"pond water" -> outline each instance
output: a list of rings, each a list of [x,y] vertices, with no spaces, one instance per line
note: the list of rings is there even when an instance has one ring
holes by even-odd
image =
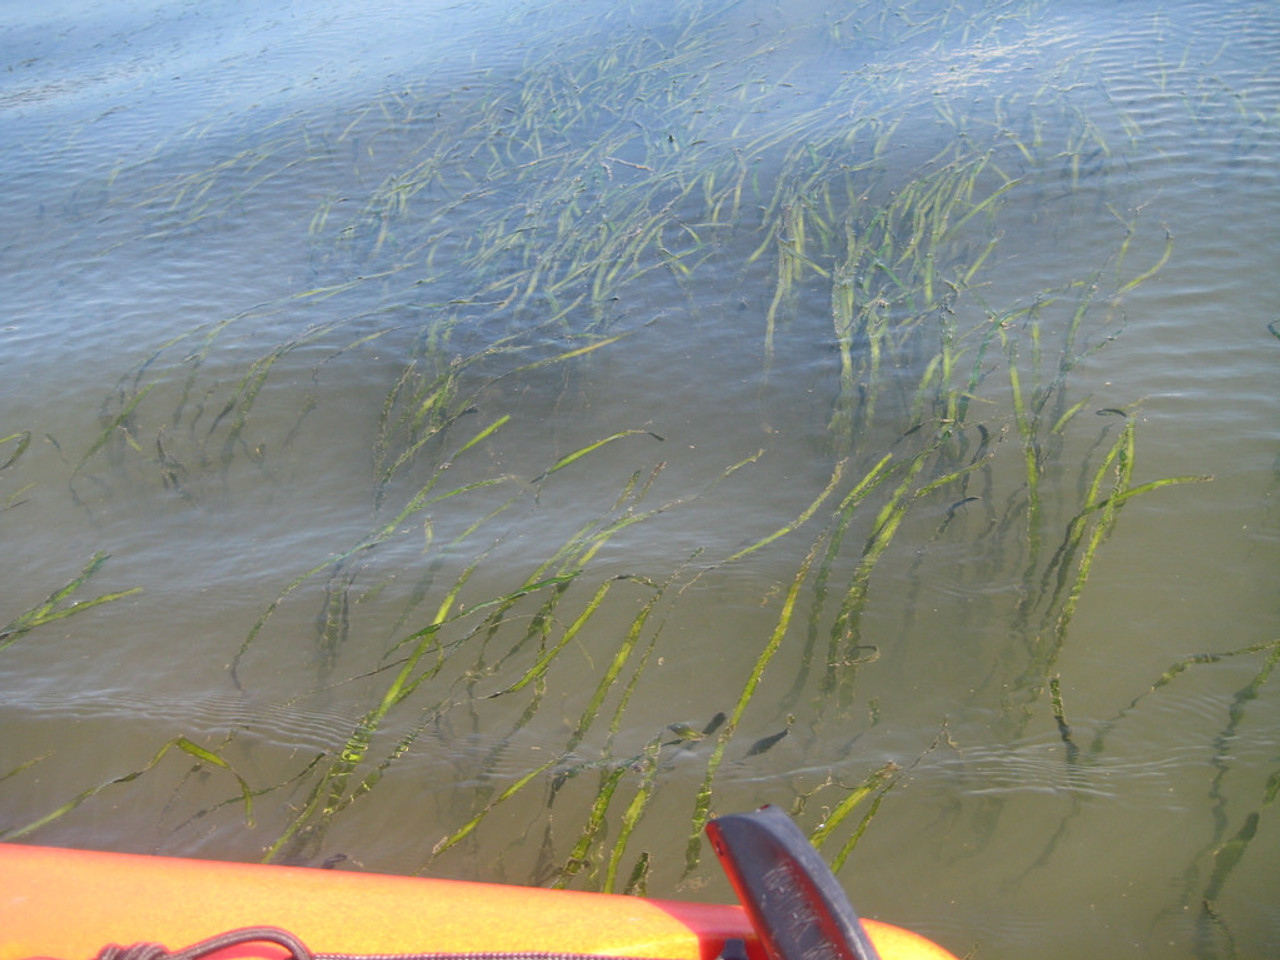
[[[5,277],[0,358],[0,840],[725,899],[732,895],[698,833],[708,816],[775,802],[818,838],[857,909],[978,957],[1224,957],[1280,954],[1280,701],[1272,675],[1280,657],[1280,11],[1271,3],[806,2],[602,3],[67,3],[12,13],[0,40],[0,259]]]

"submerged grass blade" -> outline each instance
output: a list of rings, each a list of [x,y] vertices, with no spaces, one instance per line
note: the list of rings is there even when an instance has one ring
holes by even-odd
[[[135,771],[111,779],[82,792],[53,811],[22,827],[0,831],[0,840],[12,841],[21,839],[69,813],[110,787],[132,782],[156,767],[170,750],[175,748],[195,758],[198,762],[213,765],[225,770],[235,778],[240,787],[245,811],[246,826],[254,827],[252,793],[246,781],[225,761],[212,752],[184,737],[179,737],[165,743],[146,765]]]
[[[661,737],[656,737],[649,742],[639,763],[642,770],[642,779],[632,800],[622,817],[618,837],[610,854],[603,885],[604,893],[614,892],[619,864],[625,853],[627,845],[636,825],[646,809],[654,793],[657,768],[657,758],[661,743]],[[634,875],[627,885],[629,891],[637,885]]]
[[[7,469],[17,462],[29,447],[31,436],[30,431],[23,431],[0,439],[0,446],[17,440],[13,452],[0,466],[0,470]]]
[[[888,762],[868,776],[856,787],[849,791],[845,797],[825,818],[823,823],[810,834],[809,840],[815,848],[820,849],[828,838],[866,797],[880,789],[898,770],[898,765],[893,762]]]
[[[518,793],[543,773],[550,769],[560,761],[560,757],[555,757],[528,772],[504,789],[502,793],[458,829],[440,840],[433,848],[431,858],[433,860],[468,836],[493,809],[505,802]]]
[[[831,862],[832,873],[837,873],[844,865],[848,858],[853,852],[877,813],[883,800],[888,793],[896,784],[898,780],[892,780],[882,787],[873,799],[867,811],[860,821],[858,826],[841,847]]]
[[[608,579],[600,586],[581,614],[565,631],[555,645],[543,651],[536,662],[514,683],[488,696],[492,698],[520,691],[530,683],[543,677],[553,660],[561,651],[581,630],[588,620],[597,610],[617,579]]]
[[[859,621],[866,606],[871,577],[878,562],[891,543],[913,499],[908,492],[916,477],[925,465],[926,459],[923,453],[917,455],[906,468],[904,477],[876,517],[831,630],[828,657],[828,670],[823,689],[829,693],[836,684],[836,668],[842,662],[857,662],[856,651],[860,643]]]
[[[562,457],[550,468],[532,481],[536,485],[555,473],[577,461],[583,457],[617,440],[636,435],[647,435],[659,441],[665,439],[651,431],[640,429],[627,429],[613,434],[600,440],[582,447]]]
[[[130,420],[139,404],[157,384],[153,383],[137,391],[124,407],[105,428],[76,465],[72,472],[72,480],[76,477],[90,460],[104,447],[118,431],[123,431],[128,436],[126,425]]]
[[[140,593],[142,588],[136,587],[125,590],[101,595],[91,600],[73,602],[70,606],[59,608],[62,602],[91,579],[109,558],[108,554],[100,552],[93,556],[77,577],[48,597],[44,602],[20,615],[0,628],[0,650],[4,650],[30,631],[46,624],[58,621],[100,605]]]
[[[801,514],[792,521],[765,537],[731,555],[720,563],[729,564],[751,554],[804,525],[837,487],[842,477],[847,460],[843,460],[836,464],[828,484],[815,500],[811,502]]]
[[[580,745],[596,718],[604,701],[635,649],[648,619],[664,592],[665,587],[658,587],[637,613],[609,665],[604,672],[566,745],[564,752],[569,755]]]
[[[713,784],[727,747],[753,697],[767,667],[780,648],[790,626],[801,587],[807,579],[810,568],[821,550],[825,537],[820,535],[814,543],[794,576],[773,631],[758,657],[727,722],[721,728],[708,761],[705,775],[696,797],[692,819],[692,829],[686,848],[685,876],[690,875],[698,867],[702,845],[702,833],[710,817]]]
[[[1117,290],[1116,297],[1122,296],[1157,274],[1166,264],[1171,257],[1173,246],[1173,235],[1166,230],[1166,244],[1160,258],[1151,268],[1124,284]]]

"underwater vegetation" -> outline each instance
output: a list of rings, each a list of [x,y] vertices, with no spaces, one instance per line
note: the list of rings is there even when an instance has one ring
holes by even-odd
[[[1270,689],[1280,638],[1172,655],[1102,723],[1073,723],[1072,682],[1059,667],[1110,543],[1125,534],[1125,514],[1177,486],[1211,484],[1189,456],[1185,474],[1151,474],[1142,461],[1142,398],[1099,388],[1090,363],[1123,348],[1143,291],[1177,262],[1178,238],[1124,172],[1150,151],[1144,117],[1127,103],[1137,79],[1113,76],[1059,38],[1047,3],[863,3],[790,12],[730,3],[675,3],[657,27],[616,9],[597,14],[583,43],[529,41],[523,64],[443,89],[427,75],[338,113],[292,116],[245,132],[211,164],[203,130],[190,130],[112,174],[109,205],[135,226],[101,256],[237,228],[270,204],[289,207],[298,264],[278,296],[181,329],[112,376],[87,442],[57,445],[68,511],[93,520],[127,494],[170,516],[301,498],[331,462],[357,463],[365,479],[340,518],[269,574],[219,636],[217,686],[245,712],[220,726],[174,729],[105,779],[58,793],[37,789],[38,811],[0,801],[0,839],[50,843],[60,826],[146,786],[165,849],[219,849],[286,863],[360,862],[374,832],[402,870],[671,897],[708,883],[702,828],[715,813],[767,801],[789,809],[842,878],[916,784],[964,767],[977,729],[955,718],[977,703],[988,744],[1018,744],[1050,728],[1064,807],[1056,831],[1035,837],[1033,865],[1050,865],[1094,795],[1116,736],[1219,665],[1246,664],[1248,676],[1211,724],[1207,832],[1168,903],[1205,956],[1234,955],[1230,878],[1273,824],[1280,764],[1238,786],[1232,745]],[[117,553],[109,542],[30,608],[0,607],[0,656],[148,595],[145,581],[92,593]],[[1131,69],[1150,90],[1173,83],[1199,123],[1275,130],[1278,115],[1165,50]],[[1016,805],[961,778],[938,817],[974,857],[1018,817]],[[11,422],[0,440],[0,532],[24,510],[33,433]],[[951,615],[981,640],[923,651],[920,625],[937,582],[967,597]],[[684,350],[709,429],[687,443],[670,381],[644,379]],[[59,756],[54,749],[0,770],[0,794],[29,790]],[[1088,269],[1053,249],[1079,222],[1091,225]],[[955,670],[968,700],[912,695]],[[718,646],[699,643],[714,620]]]

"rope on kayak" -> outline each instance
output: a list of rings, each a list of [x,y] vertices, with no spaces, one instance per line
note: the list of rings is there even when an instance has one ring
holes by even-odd
[[[101,949],[94,960],[198,960],[228,948],[256,943],[272,943],[284,947],[294,960],[628,960],[628,958],[538,951],[393,954],[353,954],[331,953],[313,954],[303,942],[292,933],[277,927],[261,926],[231,930],[176,951],[154,943],[138,943],[127,947],[111,944]],[[743,940],[729,939],[716,960],[748,960]]]
[[[313,956],[306,946],[294,935],[280,928],[263,926],[237,929],[204,940],[180,950],[172,951],[156,943],[140,943],[125,947],[113,944],[104,947],[98,954],[96,960],[197,960],[230,947],[251,943],[275,943],[289,951],[294,960],[313,960]]]

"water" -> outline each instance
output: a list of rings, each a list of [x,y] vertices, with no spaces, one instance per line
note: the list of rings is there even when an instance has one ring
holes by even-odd
[[[585,4],[291,5],[50,4],[9,19],[0,92],[4,309],[0,326],[0,567],[0,832],[29,842],[313,864],[340,853],[364,869],[622,889],[645,851],[650,895],[728,899],[715,863],[686,867],[686,845],[709,768],[713,813],[778,802],[812,830],[875,771],[895,774],[877,806],[864,800],[823,847],[829,861],[874,812],[839,875],[859,909],[981,956],[1268,956],[1280,947],[1274,804],[1280,706],[1274,692],[1280,403],[1277,295],[1280,17],[1270,4],[862,5],[842,19],[819,5],[724,4],[646,12]],[[56,606],[123,595],[24,631],[21,620],[101,554],[110,556]],[[598,797],[610,799],[581,869],[570,855]],[[679,745],[668,724],[704,725],[740,708],[739,721]],[[839,508],[888,453],[887,473],[850,514]],[[1108,533],[1106,497],[1171,477],[1188,480],[1124,497]],[[929,197],[954,198],[941,236]],[[620,846],[633,798],[643,814]],[[474,832],[432,854],[480,813]],[[248,824],[240,784],[257,794]]]

